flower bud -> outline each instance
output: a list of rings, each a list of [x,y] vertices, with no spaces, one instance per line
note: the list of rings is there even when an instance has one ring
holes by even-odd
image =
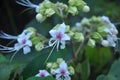
[[[89,26],[90,24],[89,19],[85,18],[83,18],[81,22],[81,24],[87,26],[85,25]]]
[[[51,69],[50,72],[50,73],[54,75],[55,73],[55,69]]]
[[[59,66],[58,65],[57,63],[53,63],[51,68],[55,69]]]
[[[36,20],[40,22],[41,22],[41,21],[43,17],[41,13],[38,13],[36,16]]]
[[[53,15],[55,12],[52,8],[48,8],[50,9],[46,9],[45,14],[45,16],[49,17]]]
[[[35,49],[38,51],[42,50],[44,47],[43,43],[39,42],[39,43],[35,45]]]
[[[78,42],[80,42],[84,41],[84,35],[81,33],[75,32],[74,37],[73,35],[74,39]]]
[[[34,36],[31,40],[34,45],[38,44],[40,42],[40,38],[35,36],[35,38]]]
[[[77,7],[69,7],[69,8],[68,12],[72,14],[74,16],[78,14],[78,12]]]
[[[88,46],[93,47],[91,48],[95,47],[95,40],[91,39],[89,39],[88,44]]]
[[[75,73],[75,71],[73,67],[71,65],[70,67],[69,65],[68,70],[70,73],[70,75],[74,75]]]
[[[102,40],[101,43],[101,45],[105,46],[103,47],[108,47],[109,46],[109,42],[106,40]]]
[[[60,64],[63,60],[64,62],[63,58],[57,58],[57,63]]]
[[[48,62],[46,66],[47,68],[51,68],[52,67],[52,63]]]
[[[90,10],[89,5],[88,7],[87,5],[83,7],[83,12],[89,12]]]
[[[97,40],[101,40],[102,38],[102,37],[98,32],[94,32],[92,37]]]

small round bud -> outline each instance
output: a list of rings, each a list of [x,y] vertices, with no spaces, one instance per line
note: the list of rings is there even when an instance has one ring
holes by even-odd
[[[69,68],[68,66],[68,70],[72,76],[73,75],[75,74],[75,70],[74,69],[71,65]]]
[[[113,32],[113,34],[117,35],[118,34],[118,30],[116,29],[114,29]]]
[[[105,46],[103,47],[108,47],[109,46],[109,42],[106,40],[102,40],[101,43],[101,45]]]
[[[55,73],[55,69],[51,69],[50,72],[50,73],[54,75]]]
[[[38,13],[36,16],[36,20],[40,22],[41,22],[41,21],[43,17],[41,13]]]
[[[57,63],[53,63],[52,66],[53,69],[55,69],[59,66],[58,65]]]
[[[35,45],[35,49],[38,51],[42,50],[44,47],[44,46],[40,41],[39,43]]]
[[[63,60],[64,62],[63,58],[59,58],[58,57],[57,62],[59,65]]]
[[[95,47],[95,40],[93,39],[89,39],[88,43],[88,47],[89,46],[93,48]]]
[[[88,6],[84,6],[83,8],[83,12],[89,12],[90,11],[90,7]]]
[[[48,62],[46,66],[47,68],[51,68],[52,67],[52,63]]]

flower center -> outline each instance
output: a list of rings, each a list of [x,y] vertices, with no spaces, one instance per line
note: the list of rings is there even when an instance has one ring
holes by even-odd
[[[62,76],[63,75],[65,74],[65,70],[63,68],[61,71]]]
[[[41,72],[40,76],[43,77],[45,77],[45,73]]]
[[[59,40],[63,39],[62,38],[62,33],[59,32],[59,34],[58,32],[56,38]]]
[[[26,42],[26,40],[24,38],[22,41],[22,44],[25,44]]]

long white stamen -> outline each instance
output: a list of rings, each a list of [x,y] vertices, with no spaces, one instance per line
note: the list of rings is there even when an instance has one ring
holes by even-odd
[[[45,65],[51,55],[53,51],[55,48],[56,44],[55,44],[49,54],[46,60],[45,61],[44,63]]]
[[[1,31],[0,38],[9,39],[17,39],[17,36],[13,36],[5,33]]]
[[[37,8],[39,6],[37,5],[32,3],[28,0],[22,0],[20,1],[16,1],[16,3],[17,3],[24,6],[32,8]]]
[[[12,56],[10,60],[10,62],[11,62],[18,51],[16,51]]]
[[[60,42],[58,40],[57,42],[57,52],[59,49],[58,50],[59,46]]]

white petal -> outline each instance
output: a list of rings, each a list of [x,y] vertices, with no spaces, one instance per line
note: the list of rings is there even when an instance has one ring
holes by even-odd
[[[26,54],[30,52],[31,50],[29,46],[25,46],[23,49],[23,53]]]
[[[66,29],[66,25],[63,23],[61,24],[60,25],[57,31],[59,32],[60,30],[61,33],[65,33]]]
[[[65,61],[62,61],[59,66],[61,68],[65,69],[66,71],[67,67],[67,63],[66,65]]]
[[[63,49],[65,48],[65,41],[61,41],[61,43],[60,48]]]
[[[32,46],[32,42],[29,40],[27,40],[25,45],[30,46]]]
[[[14,45],[15,50],[18,50],[16,51],[20,50],[23,46],[21,44],[17,43]]]
[[[57,31],[55,30],[50,30],[49,32],[52,37],[55,38],[56,38]]]
[[[70,36],[66,34],[64,34],[62,40],[70,40]]]
[[[57,80],[59,80],[59,79],[61,76],[61,74],[57,74],[56,77]]]
[[[40,77],[40,74],[39,73],[34,76],[36,77]]]

